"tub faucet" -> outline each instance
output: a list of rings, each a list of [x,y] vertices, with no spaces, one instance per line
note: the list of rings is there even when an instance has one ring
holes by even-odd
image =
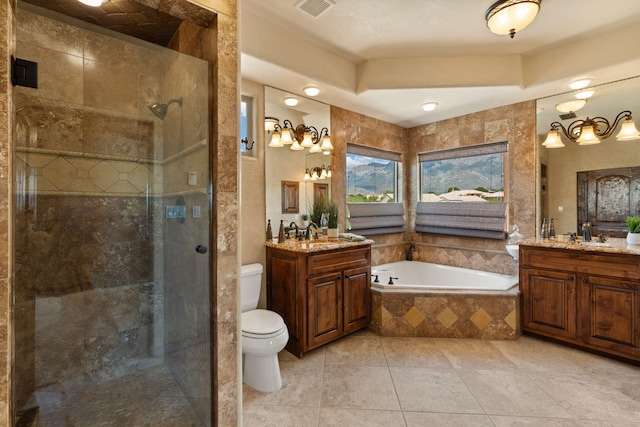
[[[389,277],[389,280],[388,285],[394,285],[393,280],[395,280],[393,279],[398,280],[398,277]]]
[[[408,261],[412,261],[413,259],[413,253],[418,251],[417,250],[414,244],[410,245],[407,252],[406,259]]]

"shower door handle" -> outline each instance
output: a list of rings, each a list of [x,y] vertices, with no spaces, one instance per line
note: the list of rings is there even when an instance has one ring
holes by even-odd
[[[195,248],[196,252],[197,252],[200,254],[205,254],[208,250],[207,246],[203,245],[197,245]]]

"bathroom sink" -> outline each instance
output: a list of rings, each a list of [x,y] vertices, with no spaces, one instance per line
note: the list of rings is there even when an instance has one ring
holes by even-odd
[[[519,245],[513,244],[507,244],[506,247],[507,252],[512,256],[515,261],[519,261]]]
[[[601,247],[610,247],[611,245],[610,243],[602,242],[590,241],[588,242],[580,241],[581,244],[586,246]]]

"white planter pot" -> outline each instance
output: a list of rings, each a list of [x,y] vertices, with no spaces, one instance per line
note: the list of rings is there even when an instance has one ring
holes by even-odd
[[[628,233],[626,238],[628,245],[640,245],[640,233]]]
[[[330,238],[337,238],[338,236],[338,229],[336,228],[328,228],[327,231],[327,236]]]

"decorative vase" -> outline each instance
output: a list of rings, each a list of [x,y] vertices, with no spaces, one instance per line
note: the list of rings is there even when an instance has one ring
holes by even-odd
[[[336,228],[328,228],[327,231],[327,237],[332,238],[337,238],[338,236],[338,229]]]
[[[628,233],[626,238],[628,245],[640,245],[640,233]]]

